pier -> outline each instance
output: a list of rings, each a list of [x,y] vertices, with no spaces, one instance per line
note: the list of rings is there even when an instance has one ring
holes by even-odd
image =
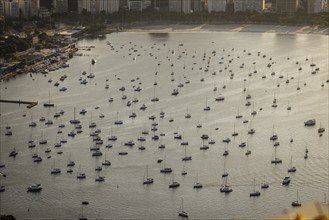
[[[24,104],[28,105],[27,106],[27,108],[31,108],[37,105],[39,103],[37,102],[26,101],[16,100],[6,100],[0,99],[0,102],[9,103]]]

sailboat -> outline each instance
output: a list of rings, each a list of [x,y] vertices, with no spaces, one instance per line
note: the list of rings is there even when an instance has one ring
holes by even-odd
[[[108,102],[112,103],[113,102],[113,98],[111,96],[111,90],[109,93],[109,98]]]
[[[226,170],[226,161],[224,158],[224,171],[222,175],[222,177],[227,177],[228,176],[228,172]]]
[[[86,177],[85,173],[81,172],[81,163],[79,166],[79,171],[77,175],[77,179],[85,179]]]
[[[247,149],[245,155],[247,155],[247,156],[251,154],[251,150],[249,150],[248,138],[247,140]]]
[[[181,176],[182,175],[184,176],[187,175],[187,171],[185,170],[185,166],[183,164],[183,168],[181,172]]]
[[[291,107],[288,100],[287,110],[289,111],[290,109],[291,111]]]
[[[291,159],[290,164],[288,169],[288,173],[291,172],[296,172],[296,167],[294,166],[292,166],[292,156]]]
[[[108,138],[109,141],[116,141],[117,139],[118,138],[114,135],[113,134],[112,130],[113,128],[111,125],[110,136]]]
[[[79,220],[88,220],[88,218],[84,217],[83,212],[83,207],[82,205],[81,213],[81,217],[79,217]]]
[[[277,163],[282,163],[282,160],[278,158],[277,157],[277,153],[276,155],[277,149],[277,147],[274,147],[274,159],[270,161],[272,162],[270,163],[279,164]]]
[[[106,166],[110,166],[111,164],[111,162],[107,159],[106,158],[106,153],[105,151],[105,155],[104,158],[105,156],[103,163],[102,161],[102,165]]]
[[[183,132],[181,144],[183,146],[188,145],[188,141],[185,141],[184,138],[184,132]]]
[[[274,128],[274,124],[273,126],[273,132],[271,138],[270,136],[270,140],[274,141],[278,139],[278,135],[276,133],[275,135]]]
[[[159,100],[159,98],[155,96],[155,88],[156,88],[154,85],[153,98],[150,100],[153,102],[158,102]]]
[[[53,121],[49,119],[49,111],[48,109],[47,118],[48,118],[46,122],[45,121],[45,125],[49,125],[48,126],[53,124]]]
[[[30,140],[28,142],[28,148],[32,148],[36,147],[36,145],[32,138],[32,131],[30,135]]]
[[[35,121],[33,121],[33,117],[31,114],[31,122],[29,123],[29,127],[35,127],[37,125]]]
[[[318,133],[321,134],[325,131],[325,128],[321,126],[321,121],[320,123],[320,127],[318,129]]]
[[[77,119],[76,118],[76,109],[74,106],[74,118],[71,120],[70,121],[71,124],[78,124],[81,122]]]
[[[164,164],[163,169],[160,170],[160,173],[171,173],[172,171],[172,169],[168,167],[166,167],[166,156],[164,159]]]
[[[114,124],[117,125],[122,125],[123,123],[123,121],[118,119],[118,116],[119,112],[117,112],[116,122],[115,120]]]
[[[54,158],[53,167],[51,170],[51,174],[60,174],[61,172],[60,168],[56,168],[55,164],[55,160]]]
[[[183,198],[182,201],[181,207],[178,213],[179,216],[182,217],[188,218],[188,213],[184,211],[183,206]]]
[[[259,196],[262,194],[260,192],[255,190],[255,176],[254,179],[253,190],[254,191],[249,194],[251,198],[252,197]]]
[[[195,181],[193,188],[201,188],[204,186],[202,184],[198,182],[198,173],[197,173]]]
[[[294,207],[298,207],[302,205],[299,198],[298,189],[297,191],[297,196],[296,200],[291,203],[292,206]]]
[[[47,140],[43,138],[43,131],[41,131],[41,137],[39,143],[41,145],[47,144]]]
[[[236,119],[241,118],[242,118],[242,115],[239,114],[239,108],[238,106],[237,113],[237,114],[235,118],[238,118]]]
[[[143,184],[152,184],[154,182],[153,178],[149,178],[148,175],[148,164],[146,167],[146,173],[144,177],[143,178]]]
[[[229,193],[233,191],[231,187],[227,184],[227,176],[224,180],[224,184],[221,186],[220,191],[221,192],[225,193]]]
[[[192,160],[191,154],[190,156],[187,156],[186,151],[186,146],[184,146],[185,148],[184,153],[185,151],[184,158],[183,156],[182,161],[185,161]]]
[[[208,106],[207,101],[207,97],[206,99],[206,104],[203,110],[205,111],[209,111],[210,110],[210,106]]]
[[[266,184],[265,178],[265,174],[264,177],[264,181],[261,185],[261,188],[264,189],[269,188],[269,184],[267,182]]]
[[[233,138],[235,136],[238,136],[238,132],[235,131],[235,123],[234,126],[234,130],[232,134]]]
[[[202,139],[202,143],[200,149],[201,150],[208,150],[209,149],[209,145],[208,145],[204,143],[204,139]]]
[[[187,119],[191,118],[191,114],[188,113],[188,109],[187,107],[185,118]]]
[[[67,167],[71,167],[75,166],[75,162],[72,160],[71,159],[71,154],[70,152],[67,164]]]
[[[176,181],[174,179],[174,173],[172,173],[172,180],[170,184],[169,183],[169,188],[176,188],[180,186],[180,184]]]
[[[97,172],[96,175],[95,181],[97,182],[101,182],[105,181],[105,177],[104,176],[100,176],[99,172]]]
[[[43,106],[46,107],[54,107],[54,104],[50,102],[50,90],[49,92],[49,99],[48,103],[44,103]]]
[[[225,149],[223,153],[223,156],[228,156],[229,155],[229,151],[227,149],[227,143],[225,143]]]

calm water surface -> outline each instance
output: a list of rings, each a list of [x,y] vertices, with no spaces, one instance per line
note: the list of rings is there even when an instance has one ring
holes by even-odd
[[[107,35],[106,39],[80,40],[78,46],[96,46],[90,51],[81,50],[84,56],[77,56],[69,61],[70,67],[49,73],[46,77],[41,74],[23,75],[1,83],[1,98],[38,101],[39,105],[29,110],[23,105],[1,103],[1,161],[7,166],[0,170],[8,176],[0,179],[6,190],[1,195],[0,214],[12,214],[19,219],[78,219],[82,214],[90,219],[179,219],[177,213],[184,198],[184,209],[191,219],[221,219],[238,218],[259,219],[268,217],[290,208],[298,190],[301,202],[322,201],[329,185],[328,170],[328,80],[328,36],[245,33],[224,33],[172,33],[168,34],[122,33]],[[103,156],[96,158],[91,155],[90,146],[94,145],[88,125],[93,121],[101,131],[100,136],[105,142],[100,146]],[[75,128],[69,122],[73,117],[76,107],[76,116],[81,122],[83,132],[71,138],[66,135]],[[218,190],[223,182],[224,165],[229,175],[227,180],[234,192],[224,195]],[[275,151],[270,136],[277,133],[280,144],[276,149],[277,156],[282,160],[282,164],[275,165],[271,164]],[[287,173],[291,159],[298,172],[290,174],[291,182],[289,186],[282,186],[281,181]],[[180,140],[174,139],[174,132],[178,132],[188,144],[185,152],[193,157],[191,161],[183,162],[185,149]],[[39,193],[27,193],[27,187],[34,183],[41,183],[44,189]],[[173,168],[173,175],[159,173],[165,162],[157,163],[157,159],[164,159],[167,167]],[[94,169],[106,158],[113,163],[98,173]],[[149,177],[155,178],[152,185],[142,185],[147,164]],[[74,160],[76,164],[71,174],[65,172],[68,159]],[[106,148],[109,135],[116,135],[118,139],[111,148]],[[90,72],[96,76],[85,85],[80,84],[79,78],[85,79]],[[248,197],[253,188],[254,177],[256,190],[260,190],[261,197]],[[201,146],[208,143],[211,138],[217,142],[205,151],[200,151]],[[304,128],[304,121],[316,118],[316,126]],[[181,186],[175,189],[168,189],[172,176]],[[43,158],[42,163],[34,163],[31,157],[34,152]],[[42,104],[48,102],[48,94],[56,107],[46,109]],[[246,142],[252,153],[246,157],[246,148],[237,147],[242,142]],[[54,148],[54,144],[64,138],[69,141],[60,148]],[[54,124],[50,126],[38,121],[42,117],[53,120]],[[192,189],[197,177],[204,187],[198,190]],[[51,175],[50,170],[55,166],[63,171],[58,175]],[[12,127],[13,136],[5,136],[6,124]],[[86,174],[86,179],[79,181],[76,177],[80,170]],[[14,147],[18,152],[17,158],[7,157]],[[55,120],[52,115],[64,109],[65,114]],[[28,149],[28,142],[32,138],[38,146]],[[320,126],[327,129],[321,138],[317,131]],[[48,141],[47,145],[38,145],[42,135]],[[105,182],[94,182],[98,175],[105,176]],[[123,144],[131,140],[135,142],[135,147],[128,147]],[[269,189],[259,189],[265,178]],[[210,138],[202,143],[201,134],[208,134]],[[215,98],[221,96],[225,97],[224,101],[216,103]],[[154,122],[158,124],[157,131],[150,131]],[[247,135],[250,128],[256,129],[255,135]],[[34,129],[28,126],[32,119],[37,125]],[[172,90],[179,89],[179,95],[171,96]],[[228,137],[232,140],[227,145],[221,141]],[[129,152],[127,156],[118,156],[119,151]],[[146,141],[141,143],[136,139],[142,135]],[[89,205],[82,207],[80,201],[89,201]],[[62,82],[58,80],[65,73],[68,77]],[[118,119],[123,121],[123,125],[113,125]],[[309,149],[308,158],[304,159],[305,148]],[[139,110],[143,103],[148,107],[145,111]],[[225,149],[230,151],[227,157],[222,156]],[[78,113],[83,109],[88,110],[84,116]],[[63,86],[67,87],[66,93],[58,90]],[[142,144],[146,148],[143,152],[137,148]],[[161,137],[157,141],[151,140],[154,135]],[[91,59],[97,59],[96,65],[91,65]],[[44,152],[47,147],[52,150],[48,155]],[[149,130],[149,135],[140,134],[144,130]],[[58,124],[66,124],[65,128],[59,129]],[[159,98],[158,103],[150,100],[155,97]],[[277,108],[271,107],[276,98]],[[210,111],[203,111],[206,105],[210,107]],[[183,169],[188,173],[184,176],[180,174]],[[250,115],[253,110],[258,111],[255,116]],[[54,86],[56,81],[60,82],[59,88]],[[153,115],[157,118],[153,121],[148,118]],[[188,119],[184,118],[187,113],[192,116]],[[234,131],[238,132],[238,136],[232,137]],[[142,91],[134,91],[139,85]],[[129,117],[134,111],[136,118]],[[108,102],[109,97],[113,98],[113,103]],[[166,115],[160,119],[162,110]],[[163,143],[166,149],[158,148]],[[118,90],[124,85],[125,91]],[[124,94],[128,99],[122,100]],[[133,105],[127,106],[129,100]],[[244,117],[235,118],[238,114]],[[249,93],[251,98],[245,99]],[[316,74],[311,73],[317,68]],[[292,110],[287,110],[289,104]],[[250,106],[245,105],[249,100]],[[138,102],[132,102],[136,98]]]

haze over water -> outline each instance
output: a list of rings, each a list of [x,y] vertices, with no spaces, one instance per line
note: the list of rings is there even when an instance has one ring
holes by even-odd
[[[79,46],[96,46],[90,51],[79,50],[85,56],[77,56],[69,61],[70,67],[51,72],[45,77],[41,74],[22,75],[1,83],[1,99],[39,101],[38,105],[29,110],[23,105],[1,103],[1,161],[7,165],[0,170],[8,176],[1,178],[1,185],[6,185],[6,191],[1,193],[1,214],[12,214],[18,219],[77,219],[82,213],[81,201],[89,201],[89,205],[83,207],[83,215],[90,219],[179,219],[177,212],[183,197],[185,210],[191,219],[227,219],[236,218],[259,219],[269,217],[290,208],[298,190],[301,202],[323,201],[329,185],[328,170],[328,73],[328,35],[311,35],[217,32],[153,34],[138,32],[110,34],[104,39],[85,39],[78,42]],[[101,130],[100,136],[105,143],[99,146],[104,155],[97,158],[91,155],[90,147],[93,143],[88,125],[94,121]],[[75,127],[68,122],[73,118],[75,107],[76,116],[81,122],[83,132],[73,138],[66,136]],[[101,164],[105,157],[111,161],[111,166],[104,167],[100,174],[105,177],[105,182],[95,182],[95,167]],[[173,169],[175,181],[180,182],[180,187],[173,189],[167,188],[173,175],[160,173],[165,163]],[[230,194],[221,193],[219,189],[223,183],[224,161],[226,170],[229,174],[227,181],[234,190]],[[271,164],[274,154],[273,142],[269,139],[274,133],[278,135],[277,157],[282,158],[282,164]],[[291,158],[298,171],[290,174],[291,182],[289,186],[282,186],[282,179],[286,176]],[[187,154],[193,156],[191,161],[182,161],[185,149],[180,140],[174,139],[174,132],[181,134],[184,141],[188,141]],[[43,188],[40,193],[26,193],[27,186],[39,182]],[[204,145],[212,139],[217,143],[209,145],[209,150],[201,151],[203,133],[209,136]],[[154,184],[142,185],[146,169],[148,164],[148,176],[154,178]],[[85,85],[80,84],[79,77],[85,78],[91,71],[96,76]],[[254,178],[261,197],[248,197],[253,188]],[[69,158],[76,163],[72,174],[66,173]],[[106,148],[110,134],[118,137],[111,148]],[[38,120],[42,117],[53,120],[54,124],[48,127]],[[34,152],[43,158],[42,163],[34,163],[31,157]],[[316,126],[306,128],[303,123],[310,119],[316,119]],[[51,175],[50,171],[54,164],[63,171],[58,175]],[[76,177],[80,167],[86,174],[86,179],[80,181]],[[204,188],[196,190],[192,188],[197,176]],[[238,146],[241,142],[246,142],[252,153],[246,157],[246,149]],[[49,92],[51,102],[55,104],[55,108],[44,108]],[[137,138],[141,136],[145,137],[145,150],[137,149],[141,145]],[[28,145],[31,135],[38,147],[29,150]],[[48,143],[45,147],[38,144],[41,137],[41,130]],[[7,124],[11,126],[13,136],[5,136],[5,128]],[[62,138],[69,140],[60,148],[53,148]],[[17,158],[7,157],[14,147],[18,152]],[[58,124],[66,124],[62,134],[57,134]],[[63,109],[65,114],[54,120],[53,115]],[[321,138],[317,132],[320,125],[326,129]],[[270,188],[260,189],[264,177]],[[48,160],[45,151],[48,146],[52,151]],[[30,128],[31,117],[38,125],[34,128]],[[122,146],[132,139],[134,147]],[[113,125],[117,119],[123,120],[123,125]],[[173,89],[180,90],[177,96],[171,96]],[[309,149],[308,158],[304,159],[305,147]],[[68,77],[62,82],[58,80],[65,73]],[[148,107],[145,111],[139,110],[143,103]],[[250,128],[255,129],[255,134],[247,135]],[[158,135],[160,140],[152,141],[152,135]],[[119,156],[119,151],[126,151],[129,155]],[[228,137],[232,140],[227,144],[221,141]],[[225,97],[224,101],[214,101],[219,96]],[[150,131],[156,121],[158,130]],[[83,109],[88,110],[84,116],[78,113]],[[229,150],[229,156],[222,156],[225,149]],[[63,86],[67,87],[66,93],[58,90]],[[142,135],[142,130],[148,130],[150,135]],[[136,113],[137,118],[129,118],[132,112]],[[91,59],[97,59],[96,65],[91,65]],[[188,172],[186,176],[181,175],[183,168]],[[155,97],[159,98],[158,103],[150,100]],[[274,97],[278,106],[272,107]],[[210,107],[210,111],[203,111],[206,105]],[[153,115],[157,118],[153,121],[148,118]],[[157,163],[157,159],[166,159],[161,163]],[[108,102],[110,96],[114,99],[113,103]],[[157,148],[162,144],[166,145],[164,149]],[[239,134],[233,138],[234,129]],[[142,91],[134,91],[139,85]],[[184,118],[188,112],[192,118]],[[256,115],[250,115],[253,110],[257,111]],[[160,119],[162,110],[166,115]],[[131,107],[127,106],[127,101],[131,101]],[[124,85],[125,91],[118,91]],[[243,118],[235,118],[239,113]],[[315,75],[311,73],[319,68]],[[250,100],[251,106],[245,105]],[[203,128],[196,128],[199,123]],[[53,85],[58,81],[59,87]],[[124,94],[128,99],[122,100]],[[245,99],[249,93],[251,98]],[[110,89],[105,89],[107,83]],[[292,110],[287,110],[289,104]],[[60,149],[63,154],[57,154]]]

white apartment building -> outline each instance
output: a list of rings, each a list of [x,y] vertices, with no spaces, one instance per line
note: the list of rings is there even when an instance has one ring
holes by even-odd
[[[226,8],[226,0],[208,0],[208,11],[209,13],[214,12],[225,12]]]

